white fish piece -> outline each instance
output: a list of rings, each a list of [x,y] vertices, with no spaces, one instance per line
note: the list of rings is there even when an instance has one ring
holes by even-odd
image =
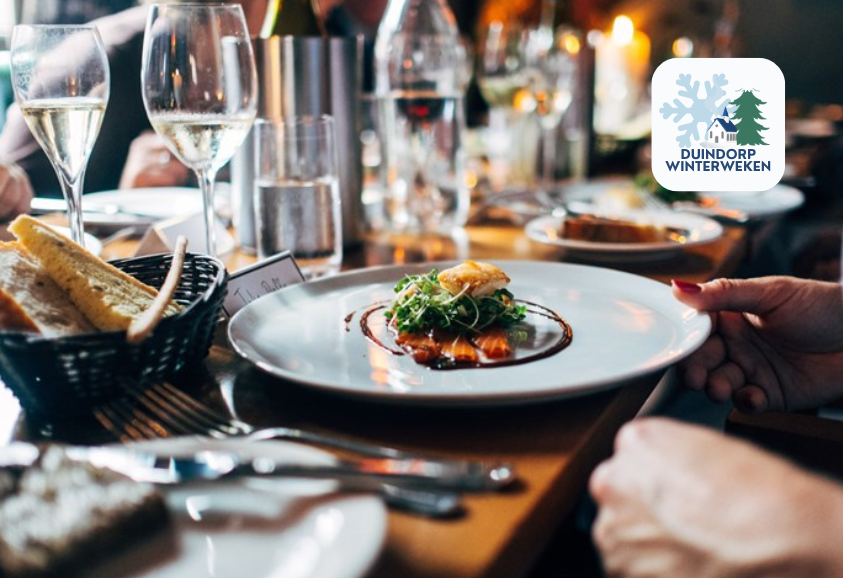
[[[510,283],[510,278],[498,267],[489,263],[477,262],[469,260],[438,273],[438,279],[442,287],[454,296],[461,293],[475,297],[490,295],[499,289],[505,288]]]

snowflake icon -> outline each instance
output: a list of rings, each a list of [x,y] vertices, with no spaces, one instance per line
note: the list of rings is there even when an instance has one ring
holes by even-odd
[[[722,88],[728,84],[725,74],[713,74],[711,81],[705,81],[705,99],[699,96],[700,81],[692,82],[691,74],[679,74],[676,84],[684,89],[678,92],[678,96],[687,98],[691,100],[690,107],[678,98],[673,100],[674,107],[665,102],[659,110],[665,120],[674,115],[674,123],[679,124],[687,115],[691,117],[690,121],[677,126],[682,133],[675,138],[680,147],[691,147],[691,135],[696,141],[700,140],[699,124],[704,124],[703,131],[710,124],[715,116],[726,107],[730,114],[736,110],[737,106],[725,106],[730,102],[728,98],[724,98],[727,92]]]

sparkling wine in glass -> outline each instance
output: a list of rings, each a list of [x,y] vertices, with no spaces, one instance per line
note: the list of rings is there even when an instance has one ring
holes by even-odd
[[[208,254],[216,255],[213,191],[217,172],[231,159],[251,129],[257,110],[257,79],[251,42],[241,5],[198,4],[151,5],[146,26],[142,65],[142,87],[144,104],[152,126],[179,159],[196,173],[203,194]]]
[[[11,50],[11,73],[15,99],[33,135],[50,160],[57,174],[67,204],[72,239],[84,246],[84,235],[81,204],[85,168],[99,132],[109,96],[110,76],[105,49],[96,28],[92,26],[58,25],[18,25],[13,30]]]

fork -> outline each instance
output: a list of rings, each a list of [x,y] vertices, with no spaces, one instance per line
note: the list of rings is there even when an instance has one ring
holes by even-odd
[[[350,491],[374,492],[380,495],[389,506],[406,511],[431,517],[440,518],[452,517],[460,514],[463,510],[458,493],[449,491],[416,489],[388,483],[380,483],[362,479],[334,480],[338,485],[338,489]],[[131,441],[139,441],[169,437],[172,433],[157,421],[156,417],[143,412],[141,408],[133,407],[129,400],[124,399],[110,404],[100,406],[94,410],[94,415],[104,428],[124,442]],[[216,413],[183,393],[184,402],[190,401],[200,410],[206,410],[211,416]],[[170,423],[177,423],[178,419],[168,415]],[[181,431],[177,433],[191,433],[195,435],[197,431]],[[230,437],[217,433],[214,438]]]
[[[145,408],[152,419],[142,420],[143,416],[137,416],[137,406],[128,398],[102,406],[95,411],[95,416],[105,426],[103,419],[119,419],[134,426],[125,432],[135,439],[147,439],[151,437],[167,437],[174,433],[184,435],[199,434],[218,439],[241,437],[254,441],[263,441],[273,439],[284,439],[326,446],[370,457],[398,459],[422,459],[426,461],[435,461],[417,454],[388,447],[371,444],[290,427],[277,427],[257,428],[236,418],[228,418],[168,383],[159,383],[147,389],[134,391],[134,399]],[[437,460],[443,463],[469,463],[450,460]]]
[[[169,437],[174,433],[178,435],[203,435],[217,439],[241,437],[251,441],[263,441],[273,439],[284,439],[334,448],[374,458],[410,461],[417,467],[431,467],[453,476],[465,479],[478,490],[498,489],[511,482],[515,474],[510,464],[489,464],[475,461],[438,459],[396,449],[289,427],[258,428],[237,419],[229,419],[168,383],[159,383],[149,388],[134,391],[135,397],[131,400],[126,398],[101,406],[94,411],[95,418],[107,429],[115,431],[114,422],[123,423],[122,430],[130,440]]]

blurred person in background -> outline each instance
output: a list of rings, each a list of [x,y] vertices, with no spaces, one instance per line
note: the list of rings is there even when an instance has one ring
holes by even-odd
[[[152,130],[143,105],[140,80],[144,30],[149,6],[141,5],[92,21],[97,27],[107,51],[111,75],[111,95],[97,140],[86,171],[85,192],[152,186],[175,186],[187,184],[191,172],[171,154],[164,143]],[[17,164],[28,176],[37,195],[61,197],[61,190],[52,166],[29,130],[17,106],[13,104],[8,111],[7,120],[0,135],[0,157]],[[256,35],[262,24],[266,9],[266,0],[243,0],[235,3],[242,4],[250,31]]]
[[[93,21],[100,33],[107,51],[111,74],[111,94],[98,139],[93,149],[86,173],[85,192],[138,187],[185,185],[191,177],[191,172],[174,157],[164,143],[152,130],[143,105],[140,80],[144,30],[148,8],[144,4]],[[0,155],[18,164],[28,175],[38,196],[61,197],[61,190],[51,164],[32,136],[16,105],[12,105],[0,136]],[[320,5],[322,14],[333,35],[375,34],[387,0],[323,0]],[[266,14],[267,0],[233,0],[228,3],[242,4],[250,32],[257,36]]]
[[[30,207],[30,202],[33,196],[33,191],[26,173],[13,163],[0,160],[0,222],[8,221],[20,214],[28,212]]]

